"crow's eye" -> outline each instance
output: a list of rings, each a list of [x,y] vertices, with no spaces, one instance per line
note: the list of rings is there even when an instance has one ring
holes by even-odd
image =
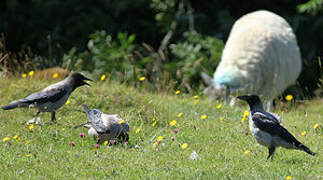
[[[94,115],[98,115],[99,113],[99,111],[95,110],[93,110]]]

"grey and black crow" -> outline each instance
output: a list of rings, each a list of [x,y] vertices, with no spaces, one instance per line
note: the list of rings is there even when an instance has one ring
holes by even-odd
[[[90,128],[87,133],[94,136],[94,138],[98,139],[97,144],[101,143],[105,141],[116,140],[120,142],[124,142],[129,140],[128,132],[129,130],[129,125],[115,114],[114,115],[110,115],[103,113],[99,110],[98,109],[94,109],[90,110],[84,103],[83,107],[88,118],[90,122],[74,127],[84,126]]]
[[[301,143],[291,134],[283,127],[281,125],[279,119],[271,113],[264,111],[262,103],[260,99],[257,95],[247,95],[243,96],[238,96],[237,98],[242,100],[247,101],[250,107],[249,126],[251,132],[255,138],[258,143],[269,148],[269,154],[267,160],[271,157],[272,161],[276,147],[283,147],[289,149],[295,149],[304,151],[309,154],[314,156],[316,154],[307,147]]]
[[[73,73],[61,81],[51,85],[38,92],[32,94],[22,99],[16,100],[11,102],[7,105],[2,107],[2,109],[7,110],[23,107],[28,107],[37,108],[38,110],[35,115],[36,117],[41,112],[51,112],[51,120],[54,121],[56,120],[55,114],[56,110],[60,108],[66,102],[73,91],[78,87],[85,85],[90,85],[86,81],[93,81],[79,73]]]

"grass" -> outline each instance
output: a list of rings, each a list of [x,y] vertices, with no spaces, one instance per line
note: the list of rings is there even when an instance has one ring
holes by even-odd
[[[284,179],[288,176],[298,179],[323,179],[323,140],[322,136],[323,128],[323,100],[307,101],[296,107],[289,105],[276,111],[281,115],[284,126],[299,140],[308,146],[313,151],[318,155],[314,157],[310,156],[304,152],[278,148],[273,161],[265,161],[268,153],[266,148],[257,144],[249,131],[248,122],[241,122],[241,118],[247,106],[239,106],[231,107],[224,105],[218,109],[219,102],[210,102],[203,97],[199,97],[199,104],[195,104],[193,95],[169,93],[154,94],[139,88],[135,88],[112,82],[105,81],[94,83],[89,87],[82,87],[76,90],[69,99],[71,103],[62,107],[57,113],[57,123],[52,125],[45,124],[50,118],[50,113],[41,113],[42,125],[36,125],[31,133],[26,122],[33,117],[34,109],[18,109],[7,111],[0,110],[0,174],[2,179],[95,179],[99,178],[118,179],[251,179]],[[109,146],[101,145],[96,150],[93,138],[88,136],[84,128],[75,129],[71,126],[87,122],[87,117],[74,109],[81,109],[81,103],[85,103],[91,108],[96,108],[108,113],[117,114],[130,124],[130,138],[129,145],[123,145]],[[12,78],[1,80],[0,90],[1,106],[15,99],[21,98],[52,83],[45,80]],[[198,159],[192,161],[189,156],[195,151],[198,155]],[[159,136],[164,136],[159,146],[153,146]],[[172,128],[169,124],[172,120],[176,120],[176,124]],[[10,137],[10,141],[2,142],[4,137]],[[20,142],[13,138],[16,134],[20,137]],[[316,129],[312,128],[317,122],[320,126]],[[79,137],[80,132],[87,135],[83,138]],[[180,148],[185,142],[188,146],[184,149]],[[304,136],[300,135],[303,130],[308,133]],[[76,142],[74,147],[70,145],[72,141]],[[178,113],[183,113],[182,117],[177,117]],[[202,119],[201,115],[207,115],[206,119]],[[178,134],[174,133],[174,129],[178,129]],[[140,132],[136,133],[137,128],[141,128]],[[249,135],[244,135],[246,129]],[[250,154],[244,154],[247,149]],[[156,126],[152,125],[156,119]],[[170,137],[175,137],[173,142]]]

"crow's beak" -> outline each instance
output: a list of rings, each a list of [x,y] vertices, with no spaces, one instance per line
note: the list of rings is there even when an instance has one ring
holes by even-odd
[[[85,79],[87,81],[91,81],[92,82],[94,81],[86,77],[84,77],[83,81],[85,85],[92,86],[86,82],[85,83]]]
[[[86,77],[84,77],[84,80],[91,81],[91,82],[94,81]]]
[[[237,96],[237,98],[242,100],[247,101],[247,96]]]
[[[91,85],[84,81],[83,81],[85,85],[91,86]]]

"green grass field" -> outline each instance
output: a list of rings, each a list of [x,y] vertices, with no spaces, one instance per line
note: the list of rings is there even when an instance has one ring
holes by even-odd
[[[135,88],[116,83],[106,81],[93,83],[91,87],[82,87],[76,90],[70,98],[70,104],[65,105],[56,112],[57,123],[52,125],[45,124],[50,120],[50,113],[40,113],[43,123],[35,126],[31,133],[26,122],[33,117],[36,109],[16,109],[8,111],[0,110],[0,175],[1,179],[97,179],[101,178],[110,179],[285,179],[290,176],[294,179],[323,179],[323,100],[304,101],[296,106],[286,103],[274,111],[282,116],[283,125],[298,139],[318,155],[313,157],[301,151],[278,148],[273,161],[265,161],[269,151],[264,147],[257,144],[249,131],[248,121],[241,122],[244,111],[248,109],[247,105],[231,107],[225,105],[219,106],[221,102],[210,102],[202,94],[199,98],[199,103],[195,104],[194,95],[169,93],[152,94],[142,88]],[[130,126],[130,140],[128,145],[120,145],[110,146],[100,145],[98,149],[95,148],[95,140],[87,135],[87,130],[83,128],[74,129],[72,126],[86,122],[87,118],[84,114],[73,110],[81,108],[82,103],[86,103],[90,108],[96,108],[110,114],[119,114]],[[31,93],[45,87],[54,81],[31,79],[12,78],[1,80],[0,88],[1,106],[15,99],[22,98]],[[194,160],[190,159],[192,152],[196,152],[199,156]],[[157,138],[162,138],[161,143],[156,146]],[[169,123],[176,119],[176,124],[172,127]],[[84,138],[79,137],[80,132],[86,134]],[[312,128],[316,123],[320,124],[316,129]],[[2,141],[7,137],[11,138],[7,142]],[[75,146],[70,145],[71,141],[75,142]],[[178,134],[174,133],[174,129],[178,129]],[[302,135],[302,131],[306,131],[306,136]],[[179,113],[183,113],[181,117],[177,117]],[[186,142],[187,148],[182,147]]]

